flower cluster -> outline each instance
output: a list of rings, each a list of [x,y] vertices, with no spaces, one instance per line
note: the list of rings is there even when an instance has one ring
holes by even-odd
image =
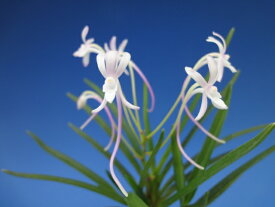
[[[211,53],[207,54],[201,58],[193,68],[189,67],[185,67],[185,70],[188,75],[184,83],[184,87],[186,87],[191,78],[196,82],[190,89],[187,94],[183,94],[182,98],[184,105],[196,94],[202,94],[202,100],[199,112],[195,119],[185,105],[185,110],[190,119],[209,137],[220,143],[225,143],[224,141],[219,139],[207,131],[198,121],[203,117],[206,112],[208,105],[208,98],[214,107],[221,110],[225,110],[229,108],[227,106],[224,102],[220,93],[214,83],[221,81],[224,73],[224,68],[230,69],[234,73],[238,71],[233,67],[229,61],[229,56],[226,52],[226,43],[223,37],[217,33],[213,32],[213,36],[208,37],[206,41],[215,43],[219,49],[219,53]],[[180,118],[177,124],[177,142],[180,150],[186,159],[195,166],[201,169],[205,169],[199,165],[190,158],[185,152],[182,147],[180,140]],[[208,81],[204,79],[202,75],[197,71],[205,66],[207,64],[209,71],[209,77]],[[216,39],[214,36],[218,37],[220,40]]]
[[[122,133],[122,118],[123,120],[122,105],[130,110],[138,110],[139,106],[130,103],[124,96],[119,78],[124,74],[129,75],[128,67],[132,75],[133,69],[138,74],[146,85],[151,96],[151,106],[149,111],[154,110],[155,100],[154,93],[150,84],[145,76],[131,58],[131,56],[125,49],[128,42],[125,38],[117,48],[116,41],[116,36],[112,37],[109,44],[105,43],[103,48],[95,43],[93,38],[86,39],[89,29],[86,25],[83,30],[81,36],[83,42],[80,47],[73,55],[82,58],[84,67],[88,67],[91,53],[95,53],[98,69],[105,80],[102,89],[105,97],[101,97],[93,91],[84,91],[79,98],[77,102],[77,108],[80,109],[86,105],[88,99],[94,99],[100,103],[98,107],[91,111],[91,115],[81,127],[82,130],[89,124],[100,111],[104,109],[110,121],[112,130],[111,140],[106,147],[105,150],[109,149],[116,135],[116,142],[110,160],[110,171],[113,179],[123,194],[127,197],[128,193],[124,188],[115,174],[114,169],[114,160],[120,144]],[[191,159],[184,150],[181,144],[180,137],[180,122],[183,109],[188,116],[207,136],[220,143],[224,143],[224,141],[218,138],[206,130],[198,121],[205,115],[208,105],[208,98],[214,107],[221,110],[225,110],[228,108],[215,84],[221,81],[224,73],[224,68],[228,68],[233,73],[237,71],[229,61],[229,56],[226,52],[227,46],[224,38],[220,35],[213,32],[213,36],[210,37],[205,41],[214,43],[218,46],[219,52],[210,53],[205,55],[197,62],[193,68],[185,66],[185,70],[188,75],[183,83],[183,87],[177,100],[172,108],[161,123],[150,134],[146,135],[147,139],[151,138],[164,124],[176,107],[178,103],[182,100],[182,104],[176,120],[173,129],[168,136],[168,140],[176,130],[177,143],[180,151],[189,162],[200,169],[205,169]],[[200,109],[196,117],[194,118],[187,106],[189,100],[196,94],[201,94],[202,98]],[[117,127],[108,106],[108,103],[112,104],[115,98],[117,103]],[[206,66],[209,68],[209,78],[207,80],[197,71]],[[195,83],[186,90],[192,79]],[[130,76],[132,82],[132,76]]]

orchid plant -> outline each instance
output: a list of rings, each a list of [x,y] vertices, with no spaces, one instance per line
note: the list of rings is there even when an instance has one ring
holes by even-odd
[[[230,57],[226,51],[233,35],[235,29],[231,29],[226,39],[217,33],[213,32],[213,36],[208,37],[206,41],[216,44],[219,51],[209,53],[200,58],[192,67],[185,67],[185,78],[176,100],[164,118],[152,130],[148,114],[154,111],[155,103],[155,96],[151,85],[142,71],[135,63],[131,54],[125,51],[128,40],[123,40],[119,46],[116,45],[116,37],[112,37],[109,43],[105,43],[103,47],[95,43],[95,38],[86,39],[90,28],[86,26],[82,31],[81,36],[83,44],[72,54],[76,57],[82,58],[83,64],[86,68],[92,58],[96,62],[100,73],[105,80],[101,88],[86,78],[85,83],[92,89],[83,92],[79,97],[68,92],[68,97],[76,102],[77,109],[84,109],[90,117],[79,127],[69,124],[72,129],[94,147],[99,153],[109,159],[108,179],[70,157],[48,146],[37,136],[29,131],[30,136],[47,152],[91,179],[91,183],[63,177],[43,174],[32,174],[22,173],[6,170],[1,171],[15,176],[36,179],[54,181],[80,187],[107,197],[122,205],[133,207],[168,207],[178,201],[181,207],[206,207],[230,187],[241,174],[275,150],[274,145],[254,157],[233,171],[212,187],[207,190],[199,199],[193,200],[200,185],[257,147],[271,132],[274,128],[274,123],[266,124],[239,131],[222,138],[219,138],[227,113],[234,84],[239,74],[238,70],[229,62]],[[233,139],[257,130],[261,130],[256,136],[240,146],[230,151],[211,157],[215,149],[221,144],[225,144]],[[106,147],[102,147],[96,139],[86,133],[85,128],[94,121],[110,136],[110,140]],[[207,136],[201,149],[194,157],[190,157],[184,149],[199,129]],[[139,75],[144,82],[143,95],[143,106],[138,104],[135,80],[135,72]],[[222,81],[225,67],[229,69],[234,75],[223,90],[217,87],[216,83]],[[124,94],[122,89],[130,86],[118,79],[124,75],[131,80],[133,103]],[[203,125],[204,121],[212,111],[213,107],[217,109],[211,128],[207,130]],[[132,169],[120,162],[116,156],[119,148],[132,165]],[[172,126],[165,135],[164,128],[165,124],[174,112],[176,117]],[[182,132],[186,126],[189,119],[194,125],[183,139]],[[92,99],[99,103],[98,107],[93,109],[88,106],[88,100]],[[103,109],[107,115],[108,123],[103,119],[100,114]],[[194,117],[192,113],[199,106],[199,113]],[[200,70],[206,70],[208,75],[204,78]],[[151,105],[148,108],[148,91],[150,95]],[[120,180],[125,180],[128,184],[124,186]],[[119,171],[120,175],[116,174],[115,169]],[[208,106],[208,98],[212,104]],[[132,174],[133,169],[138,176]],[[90,57],[94,53],[96,57]]]

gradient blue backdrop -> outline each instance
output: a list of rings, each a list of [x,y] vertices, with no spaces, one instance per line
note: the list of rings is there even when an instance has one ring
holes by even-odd
[[[185,75],[183,69],[185,65],[192,66],[199,57],[210,51],[217,50],[215,46],[205,42],[206,37],[215,31],[225,35],[232,26],[236,27],[236,33],[229,50],[231,56],[232,64],[241,70],[241,75],[235,87],[229,114],[222,135],[256,125],[274,121],[274,92],[275,70],[274,66],[275,44],[275,2],[270,0],[230,1],[115,1],[108,0],[93,1],[68,1],[0,0],[0,92],[1,98],[0,117],[0,167],[18,171],[61,175],[83,180],[88,179],[43,152],[25,133],[25,129],[30,129],[39,135],[50,145],[72,156],[105,176],[105,170],[108,166],[108,161],[100,156],[66,126],[69,121],[79,125],[87,118],[84,112],[77,111],[75,105],[64,95],[69,91],[79,94],[88,88],[83,82],[84,76],[101,85],[103,80],[96,68],[93,55],[91,66],[86,69],[82,67],[80,59],[73,58],[72,53],[81,44],[80,33],[84,25],[91,25],[90,35],[96,38],[96,42],[101,44],[109,40],[112,35],[117,35],[119,39],[128,38],[129,42],[127,49],[149,78],[156,92],[157,102],[156,110],[151,116],[154,125],[162,118],[176,98]],[[48,182],[20,179],[0,173],[0,207],[57,207],[116,206],[114,202],[96,194],[70,186]],[[274,154],[248,171],[225,193],[210,207],[225,207],[240,206],[245,207],[274,206],[275,178]],[[234,168],[244,162],[247,158],[217,175],[215,179],[206,182],[198,193],[197,197]],[[107,137],[93,124],[87,129],[103,144],[107,144]],[[186,149],[192,156],[203,143],[204,136],[201,136]],[[274,133],[255,152],[251,153],[250,157],[274,144]],[[239,139],[223,147],[223,150],[235,147],[252,137],[251,135]],[[227,70],[225,82],[233,75]],[[125,93],[130,95],[130,91],[124,85]],[[122,82],[128,83],[125,77]]]

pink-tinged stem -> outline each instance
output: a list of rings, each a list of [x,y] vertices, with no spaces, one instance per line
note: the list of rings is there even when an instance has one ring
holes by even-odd
[[[121,101],[119,96],[116,96],[117,103],[118,117],[118,124],[117,133],[117,137],[114,149],[113,150],[110,160],[109,167],[110,165],[110,172],[113,179],[123,194],[127,197],[128,195],[127,191],[124,188],[120,182],[115,174],[114,169],[114,160],[116,155],[119,148],[120,143],[121,139],[122,131],[122,110]]]
[[[192,122],[204,133],[209,137],[214,140],[220,143],[224,144],[225,142],[225,141],[218,138],[212,134],[207,130],[197,121],[195,119],[189,110],[188,107],[185,107],[185,109],[186,113]]]
[[[191,159],[184,150],[181,144],[180,137],[180,120],[177,125],[176,131],[177,135],[177,144],[178,146],[180,151],[185,158],[193,165],[198,168],[202,170],[204,170],[204,167],[201,166]]]
[[[132,61],[131,62],[133,67],[139,75],[143,81],[146,85],[150,94],[151,98],[151,109],[150,107],[149,112],[152,112],[154,110],[155,104],[155,96],[152,88],[149,82],[146,77],[142,72],[138,66]]]

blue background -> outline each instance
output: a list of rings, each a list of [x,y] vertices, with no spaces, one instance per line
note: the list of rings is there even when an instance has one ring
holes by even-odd
[[[27,128],[38,134],[46,143],[88,165],[97,172],[105,175],[105,170],[108,166],[108,160],[100,156],[87,144],[68,128],[67,123],[72,122],[79,125],[87,118],[86,113],[76,110],[75,105],[64,95],[69,91],[78,94],[89,88],[82,82],[85,76],[102,86],[103,80],[96,68],[95,57],[92,55],[92,63],[87,69],[82,67],[81,60],[71,55],[81,43],[80,34],[82,27],[89,24],[91,29],[89,35],[95,37],[97,43],[101,44],[109,40],[112,35],[117,35],[119,39],[129,38],[128,50],[135,61],[142,69],[154,87],[157,99],[157,107],[151,118],[154,126],[161,120],[177,96],[182,82],[185,77],[184,66],[192,66],[198,58],[208,52],[217,50],[216,46],[204,41],[213,30],[225,36],[232,26],[236,27],[236,33],[229,50],[232,64],[241,71],[241,75],[235,87],[228,118],[221,135],[226,135],[245,128],[274,121],[275,95],[274,91],[275,71],[274,65],[275,43],[275,2],[266,0],[234,1],[99,1],[34,1],[30,0],[18,1],[0,0],[0,93],[1,97],[0,118],[0,167],[17,171],[61,175],[87,181],[83,176],[43,152],[24,132]],[[73,187],[49,182],[21,179],[0,173],[0,207],[17,207],[104,206],[116,206],[114,202],[97,194]],[[243,206],[242,207],[274,206],[275,176],[274,154],[248,171],[222,196],[211,207]],[[216,182],[248,158],[242,158],[238,164],[228,168],[203,185],[197,197]],[[107,136],[98,129],[95,124],[91,125],[86,131],[93,134],[102,144],[107,144]],[[250,157],[274,144],[274,133],[249,156]],[[192,156],[199,149],[205,136],[201,136],[186,149]],[[249,135],[238,139],[218,150],[219,151],[234,148],[253,136]],[[130,92],[125,85],[129,83],[125,76],[122,80],[125,92],[131,101]],[[226,69],[224,83],[233,75]],[[119,159],[123,159],[119,153]]]

